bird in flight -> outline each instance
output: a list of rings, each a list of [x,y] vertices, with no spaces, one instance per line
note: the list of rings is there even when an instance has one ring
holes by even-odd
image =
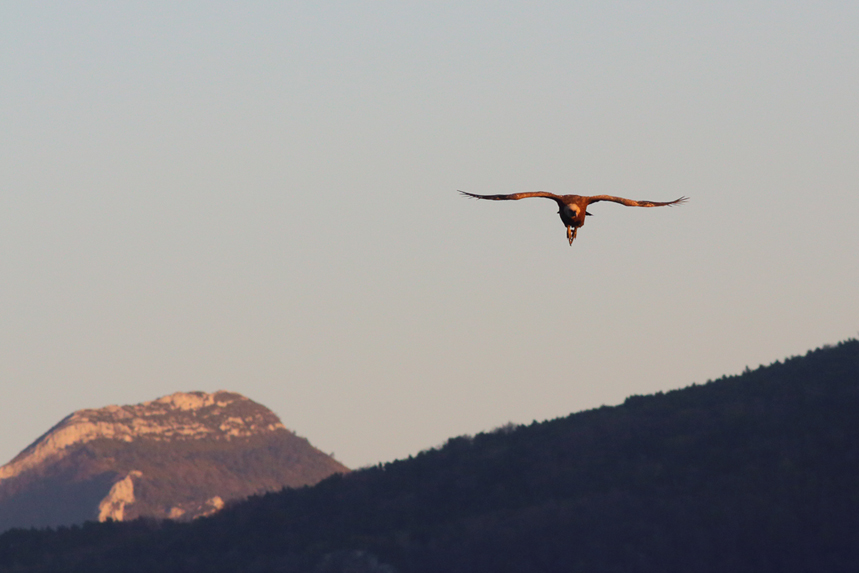
[[[587,211],[588,205],[601,201],[612,201],[626,206],[649,207],[667,206],[684,203],[688,198],[682,197],[673,201],[665,202],[641,201],[606,195],[587,196],[573,195],[559,195],[541,191],[494,195],[482,195],[469,193],[459,190],[462,195],[479,199],[492,200],[516,200],[534,197],[540,197],[552,199],[558,204],[560,217],[567,229],[567,236],[570,246],[574,242],[579,227],[584,225],[586,216],[592,216]]]

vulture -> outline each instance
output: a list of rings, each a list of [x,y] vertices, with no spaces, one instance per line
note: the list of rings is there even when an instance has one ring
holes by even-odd
[[[534,197],[539,197],[552,199],[558,204],[560,217],[567,229],[567,238],[571,246],[580,227],[584,225],[586,216],[592,216],[586,209],[590,204],[602,201],[612,201],[626,206],[651,207],[669,206],[683,203],[689,199],[685,196],[675,200],[667,202],[639,201],[608,195],[583,196],[577,195],[559,195],[541,191],[510,194],[484,195],[469,193],[459,190],[462,195],[474,198],[488,200],[516,200]]]

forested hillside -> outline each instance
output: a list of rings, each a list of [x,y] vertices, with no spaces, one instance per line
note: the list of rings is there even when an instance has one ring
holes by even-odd
[[[859,570],[859,341],[853,340],[741,374],[663,394],[630,397],[624,404],[574,414],[565,418],[450,440],[442,447],[411,458],[327,479],[315,486],[259,496],[188,525],[147,521],[87,525],[51,531],[12,531],[0,536],[0,567],[4,570],[72,570],[201,571],[224,570],[473,572],[477,571],[738,570]]]

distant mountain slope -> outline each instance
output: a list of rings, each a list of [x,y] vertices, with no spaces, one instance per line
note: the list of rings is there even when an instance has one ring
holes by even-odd
[[[221,509],[227,501],[244,498],[252,494],[315,483],[333,473],[347,471],[345,467],[286,429],[272,411],[238,394],[222,391],[210,395],[202,392],[178,393],[142,404],[83,410],[71,414],[0,469],[0,531],[13,527],[68,525],[94,519],[122,521],[141,517],[192,519]]]
[[[261,570],[302,571],[500,572],[509,571],[859,571],[859,341],[853,340],[742,374],[664,394],[631,397],[621,406],[599,408],[556,420],[450,440],[444,447],[411,458],[327,479],[313,487],[257,496],[195,523],[163,525],[146,522],[100,524],[54,532],[8,532],[0,537],[0,568],[164,571]]]

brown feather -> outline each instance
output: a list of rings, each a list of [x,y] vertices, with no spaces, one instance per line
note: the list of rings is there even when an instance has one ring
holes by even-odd
[[[689,199],[685,196],[673,201],[667,202],[657,202],[644,200],[639,201],[607,195],[587,196],[587,201],[589,204],[601,201],[610,201],[622,204],[628,206],[648,207],[667,206],[677,204],[681,204]]]
[[[479,199],[492,200],[517,200],[532,197],[541,197],[550,198],[556,201],[561,201],[562,197],[551,193],[539,191],[535,192],[526,192],[513,194],[499,195],[482,195],[470,193],[459,190],[460,193],[467,196]]]

